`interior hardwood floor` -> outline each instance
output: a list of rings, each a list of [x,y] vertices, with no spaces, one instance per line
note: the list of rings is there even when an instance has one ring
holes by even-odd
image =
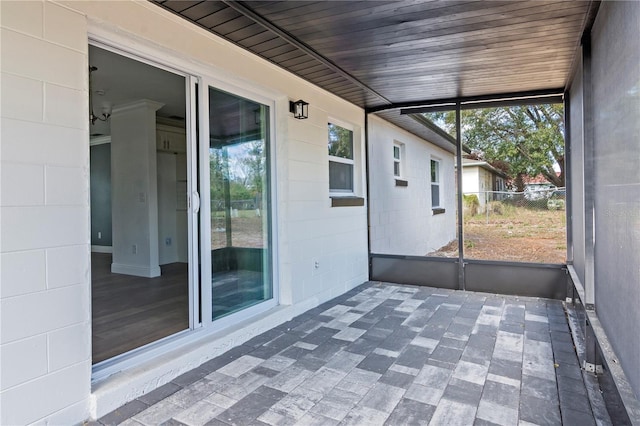
[[[111,254],[92,253],[92,344],[93,364],[105,360],[189,328],[188,277],[188,265],[184,263],[177,263],[161,266],[161,277],[147,278],[110,273]]]

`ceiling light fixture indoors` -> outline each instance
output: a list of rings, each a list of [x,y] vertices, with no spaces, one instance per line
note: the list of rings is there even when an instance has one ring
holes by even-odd
[[[91,125],[95,125],[95,122],[98,120],[106,122],[111,115],[112,111],[112,106],[110,102],[106,101],[102,103],[102,114],[99,116],[94,113],[93,104],[93,94],[92,73],[98,69],[97,67],[93,66],[89,66],[89,108],[90,106],[89,116]],[[102,89],[95,92],[103,96],[105,92]]]

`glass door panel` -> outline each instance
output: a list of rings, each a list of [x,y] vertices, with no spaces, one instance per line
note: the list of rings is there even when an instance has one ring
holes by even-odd
[[[212,319],[217,319],[273,298],[271,257],[272,257],[270,214],[269,112],[268,106],[210,87],[209,92],[209,146],[212,280]]]

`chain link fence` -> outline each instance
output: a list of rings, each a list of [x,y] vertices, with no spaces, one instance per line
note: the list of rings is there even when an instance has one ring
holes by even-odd
[[[564,211],[566,203],[566,193],[565,188],[552,188],[548,189],[535,190],[520,192],[502,191],[464,192],[464,215],[465,219],[476,219],[484,218],[487,224],[494,220],[504,219],[506,217],[512,216],[522,210],[535,211]]]
[[[463,207],[465,252],[467,257],[488,260],[502,260],[549,263],[564,263],[566,258],[566,192],[564,188],[552,188],[532,191],[517,192],[499,191],[487,191],[472,193],[465,193]]]

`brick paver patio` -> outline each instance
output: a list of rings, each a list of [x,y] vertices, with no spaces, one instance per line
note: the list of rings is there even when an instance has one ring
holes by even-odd
[[[376,283],[367,283],[241,345],[99,419],[100,424],[151,425],[338,425],[412,424],[463,425],[595,424],[561,301]]]

